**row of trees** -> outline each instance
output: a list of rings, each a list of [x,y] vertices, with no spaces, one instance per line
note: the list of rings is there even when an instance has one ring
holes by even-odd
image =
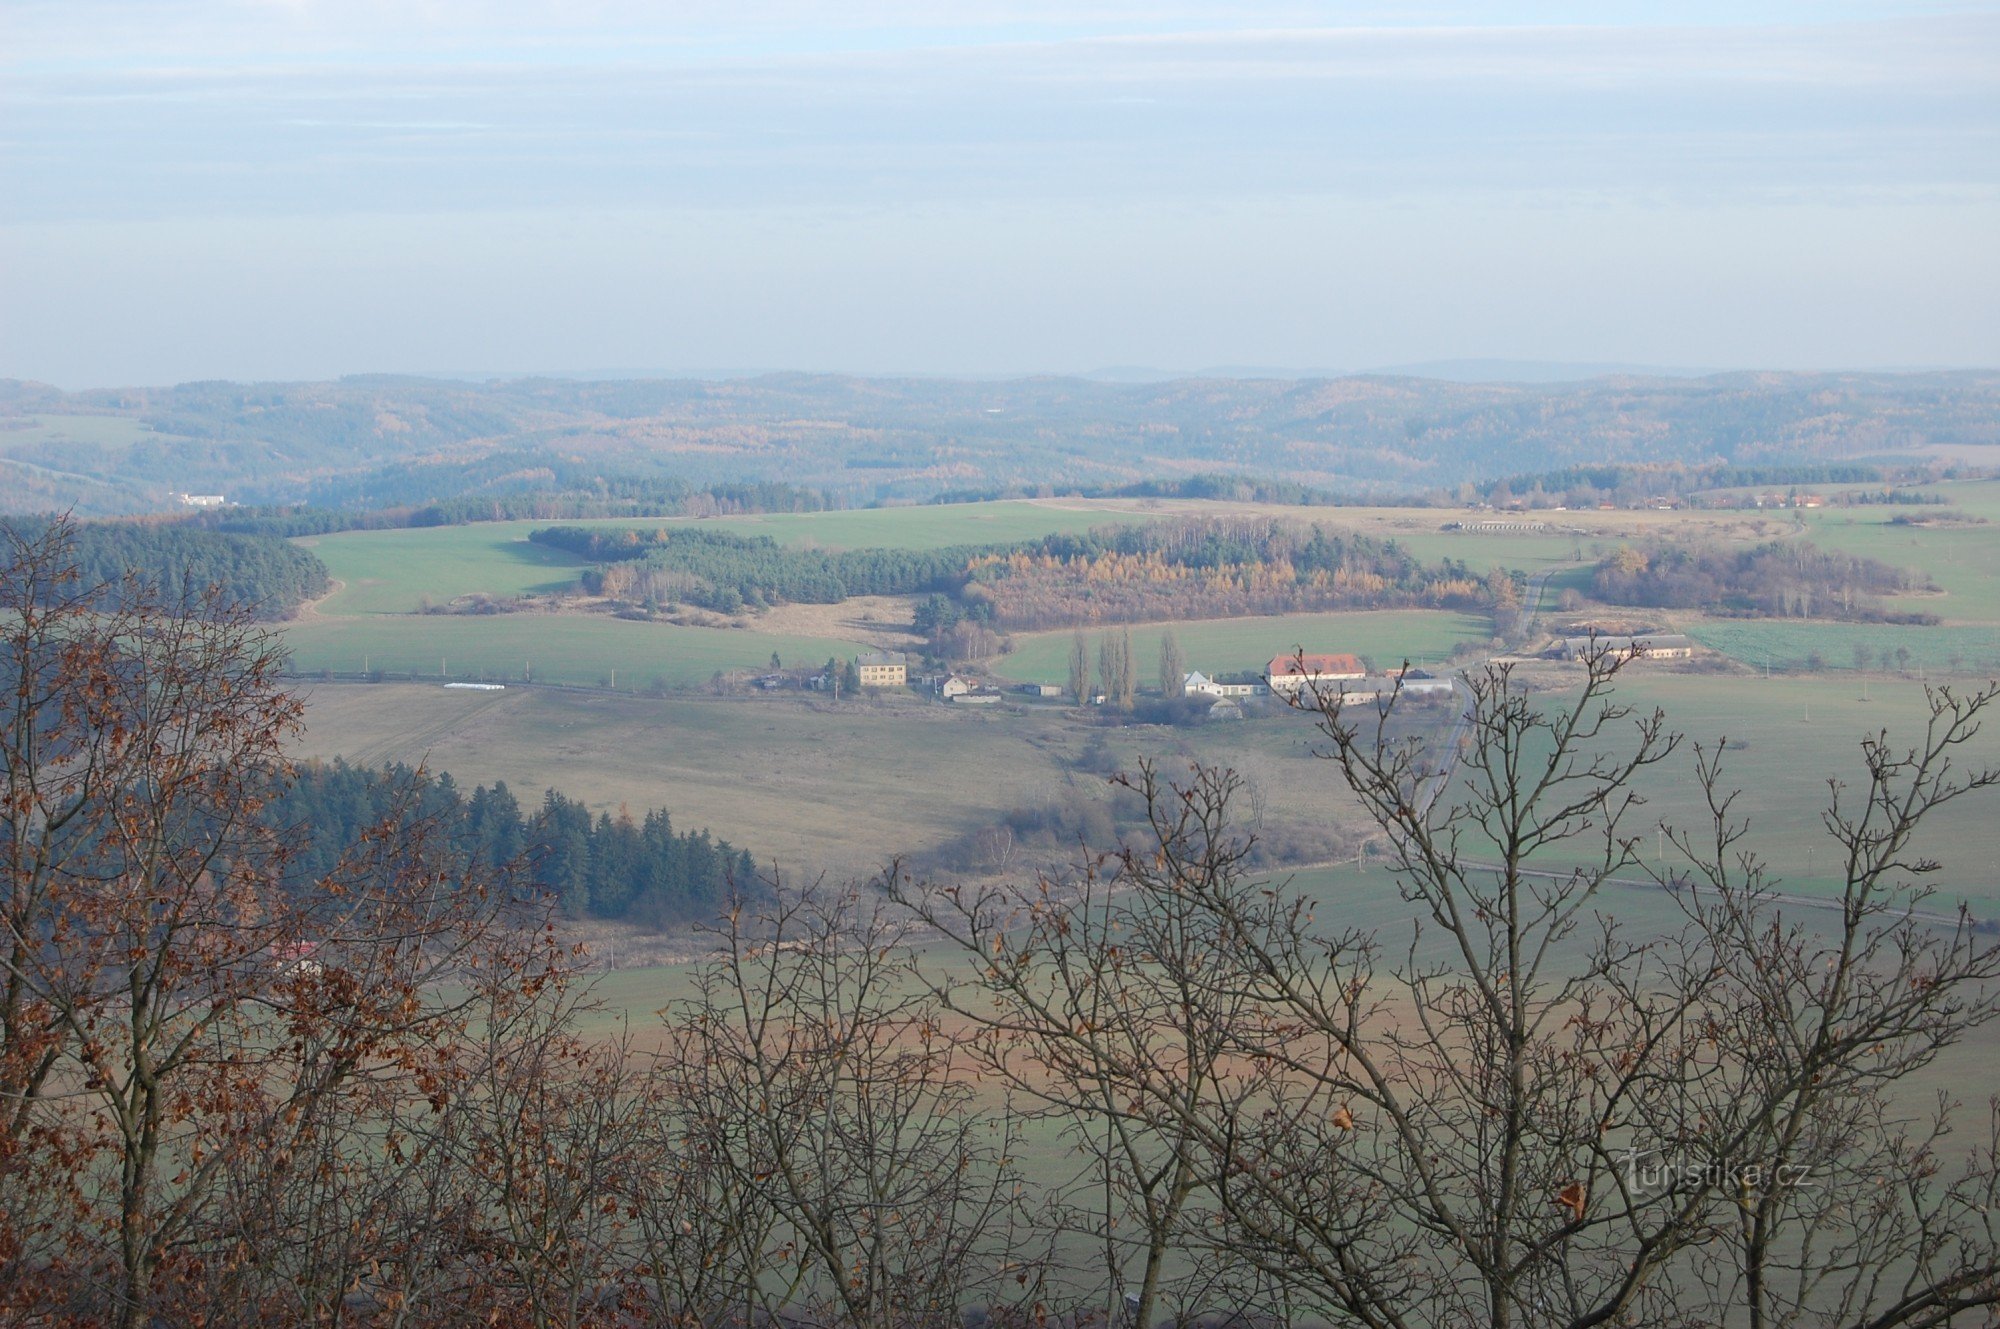
[[[1107,633],[1097,636],[1097,689],[1108,705],[1130,711],[1138,695],[1137,668],[1129,629],[1115,635]],[[1163,632],[1159,646],[1157,688],[1162,698],[1180,697],[1187,668],[1176,634],[1170,629]],[[1077,632],[1072,639],[1068,659],[1066,693],[1079,705],[1090,701],[1088,655],[1084,634]]]
[[[1198,767],[1176,781],[1144,768],[1122,783],[1146,826],[1122,851],[1015,886],[975,892],[887,871],[877,892],[779,894],[761,916],[730,910],[706,959],[645,1039],[588,1038],[558,943],[512,911],[521,891],[424,820],[384,825],[325,879],[284,885],[293,842],[261,813],[287,782],[281,742],[299,717],[265,635],[230,611],[85,595],[57,543],[20,547],[0,575],[6,702],[0,1077],[0,1314],[21,1322],[948,1326],[1179,1323],[1209,1311],[1280,1326],[1973,1325],[2000,1303],[2000,1122],[1991,1108],[1971,1131],[1949,1099],[1920,1104],[1904,1090],[1995,1013],[2000,954],[1968,926],[1916,913],[1932,862],[1916,838],[1931,813],[2000,782],[2000,771],[1958,766],[1996,694],[1935,692],[1928,731],[1908,748],[1869,739],[1858,785],[1833,785],[1826,825],[1848,867],[1836,910],[1795,917],[1745,840],[1715,748],[1692,753],[1711,818],[1672,832],[1681,927],[1635,936],[1602,914],[1600,893],[1641,868],[1638,781],[1681,753],[1662,716],[1632,714],[1610,692],[1620,661],[1593,660],[1584,686],[1545,709],[1500,668],[1474,679],[1460,763],[1311,696],[1333,771],[1378,829],[1416,923],[1405,937],[1343,927],[1291,886],[1249,873],[1235,776]]]

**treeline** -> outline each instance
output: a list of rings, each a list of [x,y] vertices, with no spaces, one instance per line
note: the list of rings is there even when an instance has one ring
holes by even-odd
[[[1763,466],[1711,465],[1640,465],[1618,464],[1572,466],[1537,474],[1497,478],[1476,487],[1481,496],[1490,497],[1502,488],[1518,494],[1536,487],[1552,493],[1586,490],[1610,492],[1632,487],[1656,489],[1663,484],[1683,489],[1869,483],[1883,482],[1885,474],[1879,466],[1859,464],[1801,463]]]
[[[1950,501],[1945,494],[1933,491],[1898,488],[1886,488],[1881,490],[1858,490],[1829,496],[1828,501],[1837,506],[1861,506],[1882,505],[1905,506],[1946,506]]]
[[[267,619],[288,618],[304,601],[324,594],[330,585],[326,568],[314,554],[275,536],[213,532],[180,525],[127,521],[72,523],[68,553],[79,573],[78,587],[105,586],[114,590],[132,574],[171,598],[199,597],[211,586],[219,588],[225,602]],[[3,525],[12,538],[26,543],[42,539],[57,518],[9,518]]]
[[[1228,501],[1306,507],[1375,506],[1383,505],[1426,507],[1450,500],[1441,494],[1410,494],[1398,497],[1347,491],[1334,491],[1294,481],[1230,473],[1208,473],[1184,477],[1159,478],[1124,484],[1019,485],[946,491],[929,500],[935,505],[1043,498],[1148,498]]]
[[[682,528],[615,528],[555,527],[533,531],[531,540],[607,564],[584,573],[584,590],[619,600],[694,604],[724,613],[779,602],[834,604],[852,595],[900,595],[934,591],[953,592],[963,583],[969,562],[992,547],[967,545],[928,550],[873,548],[831,551],[788,548],[765,536],[747,537],[720,531]]]
[[[1537,474],[1496,478],[1466,489],[1466,494],[1493,503],[1543,508],[1560,505],[1575,509],[1611,503],[1621,507],[1641,505],[1657,497],[1671,497],[1691,507],[1728,506],[1735,501],[1702,492],[1752,487],[1795,488],[1805,486],[1884,483],[1886,477],[1883,468],[1867,464],[1807,463],[1756,465],[1655,463],[1635,464],[1575,465]]]
[[[1316,524],[1306,527],[1265,517],[1183,519],[1096,530],[1084,535],[1057,535],[1012,552],[987,554],[974,562],[963,598],[988,605],[995,625],[1010,630],[1176,618],[1219,617],[1350,607],[1413,606],[1486,609],[1494,603],[1496,589],[1458,560],[1426,565],[1395,543]]]
[[[652,809],[637,819],[628,812],[591,814],[586,805],[550,788],[537,806],[524,810],[504,781],[464,793],[446,772],[433,776],[399,764],[383,769],[357,767],[338,761],[302,765],[296,780],[266,810],[273,826],[315,828],[285,867],[286,884],[298,890],[331,876],[362,835],[386,824],[434,826],[467,860],[492,873],[518,872],[520,888],[556,898],[567,916],[627,921],[651,927],[712,918],[737,895],[755,896],[756,871],[749,853],[710,837],[707,831],[677,832],[666,810]]]
[[[837,509],[843,505],[832,492],[773,481],[718,484],[696,490],[677,480],[591,475],[566,488],[532,488],[505,494],[481,493],[409,504],[369,507],[297,505],[216,509],[185,518],[183,524],[200,529],[294,537],[354,530],[419,528],[490,521],[525,520],[568,521],[612,518],[706,516],[769,513],[810,513]],[[545,481],[554,477],[546,468],[539,473]]]
[[[1670,544],[1625,547],[1603,560],[1592,575],[1595,597],[1613,604],[1759,614],[1776,617],[1817,617],[1876,622],[1937,623],[1937,614],[1885,610],[1873,598],[1935,588],[1926,576],[1867,558],[1824,550],[1803,541],[1778,541],[1745,550],[1708,545]]]

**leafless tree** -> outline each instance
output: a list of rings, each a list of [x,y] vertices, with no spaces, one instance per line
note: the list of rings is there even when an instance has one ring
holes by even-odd
[[[289,776],[282,747],[298,726],[299,701],[278,685],[279,646],[212,588],[81,584],[70,557],[70,527],[60,520],[30,540],[14,534],[0,576],[0,673],[9,706],[0,747],[6,799],[0,809],[0,1091],[0,1180],[9,1198],[0,1217],[0,1306],[127,1325],[224,1301],[220,1288],[245,1289],[288,1250],[325,1249],[330,1233],[258,1227],[299,1207],[275,1189],[337,1174],[324,1150],[353,1152],[354,1136],[328,1137],[330,1127],[355,1128],[391,1083],[401,1095],[439,1093],[441,1061],[463,1032],[480,981],[522,980],[535,934],[515,928],[505,890],[459,861],[419,823],[382,830],[330,878],[301,889],[283,885],[294,843],[264,813]]]
[[[801,1323],[894,1327],[956,1324],[963,1304],[1001,1293],[1000,1267],[1027,1237],[1019,1225],[1011,1117],[1004,1104],[984,1103],[943,1011],[914,980],[906,928],[853,894],[788,896],[762,915],[731,913],[719,934],[721,956],[700,969],[695,998],[669,1008],[669,1042],[658,1069],[693,1171],[684,1184],[720,1199],[715,1221],[702,1220],[704,1242],[723,1259],[752,1262],[706,1288],[678,1287],[685,1294],[741,1296],[743,1315],[789,1313]],[[659,1215],[649,1230],[666,1233],[672,1215]]]
[[[1206,1244],[1209,1161],[1196,1121],[1241,1113],[1248,1106],[1244,1079],[1228,1059],[1233,1027],[1246,1016],[1241,1003],[1219,1009],[1210,966],[1219,955],[1207,898],[1244,889],[1243,858],[1250,846],[1226,821],[1232,776],[1201,770],[1190,788],[1172,788],[1148,766],[1126,783],[1143,798],[1151,820],[1147,846],[1086,863],[1071,877],[1042,873],[1029,889],[967,893],[898,879],[894,894],[979,965],[971,979],[939,977],[936,997],[973,1032],[966,1045],[987,1078],[1005,1085],[1066,1139],[1080,1169],[1051,1195],[1044,1219],[1059,1236],[1058,1246],[1092,1252],[1088,1264],[1069,1258],[1071,1295],[1108,1323],[1150,1324],[1160,1307],[1197,1305],[1211,1274],[1197,1254]]]
[[[979,963],[951,1000],[1050,1064],[1044,1099],[1077,1116],[1077,1137],[1130,1131],[1129,1177],[1162,1179],[1160,1190],[1128,1186],[1137,1211],[1159,1216],[1175,1268],[1210,1274],[1205,1295],[1280,1319],[1380,1325],[1937,1325],[1970,1321],[2000,1300],[1991,1122],[1946,1165],[1950,1104],[1918,1117],[1898,1097],[1899,1085],[1993,1013],[1998,954],[1967,923],[1913,912],[1931,863],[1912,846],[1934,810],[1995,783],[1990,770],[1953,768],[1995,693],[1934,694],[1931,727],[1911,749],[1870,740],[1858,792],[1836,785],[1826,827],[1847,858],[1847,894],[1828,916],[1776,892],[1744,841],[1712,751],[1693,752],[1716,825],[1673,835],[1694,881],[1675,890],[1688,922],[1661,935],[1629,936],[1600,897],[1613,882],[1641,881],[1642,785],[1681,749],[1661,714],[1633,711],[1613,695],[1623,657],[1599,652],[1578,688],[1538,700],[1503,666],[1470,677],[1462,758],[1308,691],[1333,766],[1382,837],[1416,921],[1394,950],[1377,932],[1321,925],[1303,896],[1244,876],[1228,830],[1235,778],[1199,768],[1183,783],[1141,775],[1154,833],[1123,856],[1119,896],[968,905],[928,911]],[[1111,1003],[1137,1010],[1137,1029],[1101,1017]]]

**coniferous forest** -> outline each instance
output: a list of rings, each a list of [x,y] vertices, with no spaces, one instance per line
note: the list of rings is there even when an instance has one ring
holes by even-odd
[[[216,532],[179,524],[124,522],[87,522],[70,526],[71,552],[83,585],[117,585],[134,573],[153,584],[199,598],[211,585],[218,589],[225,604],[243,606],[265,620],[289,617],[303,601],[324,594],[330,585],[326,568],[314,554],[275,535]],[[23,542],[35,541],[48,530],[50,518],[12,518],[4,526]]]
[[[593,815],[585,804],[552,789],[526,810],[504,782],[463,791],[447,772],[434,775],[402,765],[373,769],[338,762],[306,764],[266,813],[274,827],[310,826],[316,834],[299,836],[300,851],[286,864],[286,883],[298,889],[329,876],[364,834],[383,826],[428,824],[446,837],[454,850],[486,872],[513,876],[521,892],[554,897],[568,917],[630,921],[647,927],[710,918],[737,894],[754,894],[755,868],[750,852],[711,838],[705,830],[676,832],[666,809]]]

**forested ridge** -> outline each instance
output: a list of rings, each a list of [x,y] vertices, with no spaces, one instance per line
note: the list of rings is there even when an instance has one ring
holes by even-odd
[[[364,834],[389,824],[407,827],[422,821],[438,829],[455,849],[485,871],[520,873],[519,886],[557,899],[567,917],[631,921],[648,927],[711,918],[738,895],[755,896],[756,870],[749,853],[699,831],[676,831],[666,809],[652,809],[637,817],[625,810],[592,816],[587,805],[549,788],[538,804],[524,809],[504,781],[463,792],[448,773],[429,774],[400,764],[378,770],[335,761],[302,764],[293,783],[266,810],[273,827],[312,827],[286,868],[286,883],[298,889],[329,876]]]
[[[1028,494],[1131,485],[1133,475],[1225,471],[1256,478],[1241,482],[1317,501],[1310,492],[1462,498],[1461,487],[1574,467],[1863,465],[1940,444],[1993,445],[2000,379],[1985,371],[1910,374],[1735,374],[1676,380],[1610,377],[1561,384],[1463,383],[1385,375],[1322,379],[1196,379],[1130,384],[1047,377],[997,382],[786,374],[731,381],[623,380],[591,383],[530,379],[478,383],[372,376],[327,383],[202,384],[65,393],[43,385],[0,381],[0,418],[116,417],[138,426],[137,437],[100,445],[88,433],[8,447],[6,460],[47,468],[32,477],[54,504],[155,504],[172,491],[214,492],[247,502],[401,507],[564,487],[568,470],[649,481],[781,481],[829,492],[843,505],[930,500],[942,493]]]

